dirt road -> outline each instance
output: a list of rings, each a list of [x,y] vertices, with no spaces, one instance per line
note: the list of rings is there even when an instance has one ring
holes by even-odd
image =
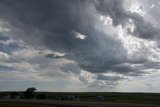
[[[160,107],[160,106],[156,105],[152,105],[136,104],[112,104],[108,103],[94,102],[82,102],[66,101],[61,101],[45,100],[27,100],[23,99],[19,100],[9,100],[11,99],[7,100],[2,99],[1,98],[0,103],[20,103],[33,104],[44,105],[44,107],[47,107],[45,106],[50,107]]]

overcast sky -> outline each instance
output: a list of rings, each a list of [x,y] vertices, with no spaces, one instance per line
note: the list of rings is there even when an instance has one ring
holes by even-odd
[[[84,91],[131,92],[160,92],[160,18],[160,0],[0,0],[0,91],[14,91],[12,90],[20,91],[32,86],[36,87],[38,91]]]

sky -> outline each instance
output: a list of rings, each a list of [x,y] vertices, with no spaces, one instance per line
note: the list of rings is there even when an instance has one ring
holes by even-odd
[[[160,92],[160,18],[160,0],[13,0],[0,0],[0,91],[21,91],[25,90],[29,87],[35,87],[38,91],[71,92],[141,92]]]

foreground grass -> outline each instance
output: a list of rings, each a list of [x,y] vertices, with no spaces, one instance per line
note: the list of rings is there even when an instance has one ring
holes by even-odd
[[[96,102],[96,96],[100,95],[104,96],[105,100],[104,102],[115,102],[119,103],[120,102],[125,103],[123,102],[134,103],[143,103],[156,104],[160,104],[160,94],[158,93],[116,93],[112,92],[114,93],[100,92],[81,92],[77,93],[71,92],[40,92],[38,93],[42,93],[48,96],[47,97],[46,99],[55,100],[57,100],[58,97],[66,97],[72,95],[80,98],[80,101],[92,102]]]
[[[143,104],[149,104],[160,105],[160,93],[124,93],[108,92],[37,92],[34,94],[42,94],[42,93],[46,95],[47,96],[45,100],[56,100],[60,101],[59,98],[64,97],[71,96],[69,95],[75,96],[80,98],[80,101],[78,102],[97,102],[96,100],[96,96],[100,95],[104,96],[105,100],[105,101],[102,102],[113,103],[126,103]],[[0,98],[4,98],[2,97],[5,96],[9,94],[11,92],[0,92]],[[19,92],[19,95],[22,96],[23,96],[23,92]]]
[[[115,93],[99,92],[86,92],[82,93],[84,92],[78,93],[69,93],[51,92],[49,93],[41,92],[47,95],[47,99],[57,100],[55,99],[58,97],[67,96],[71,95],[78,96],[80,99],[80,101],[92,102],[96,102],[96,96],[100,95],[104,96],[105,100],[104,102],[113,103],[126,103],[143,104],[151,104],[160,105],[160,94],[158,93]]]
[[[32,104],[25,104],[11,103],[0,103],[0,107],[45,107],[43,106]]]

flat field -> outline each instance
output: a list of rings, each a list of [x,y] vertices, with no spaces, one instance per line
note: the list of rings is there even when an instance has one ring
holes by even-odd
[[[89,102],[97,102],[96,100],[96,96],[100,96],[98,95],[104,96],[105,100],[101,102],[116,103],[127,103],[144,104],[153,104],[160,105],[160,94],[158,93],[117,93],[101,92],[85,92],[81,93],[83,92],[76,93],[70,92],[72,93],[66,92],[67,93],[57,92],[41,92],[44,93],[46,96],[47,94],[47,99],[53,100],[57,100],[60,97],[74,96],[79,97],[80,99],[80,101]]]
[[[51,106],[40,105],[34,104],[30,104],[16,103],[0,103],[0,107],[49,107]],[[53,106],[52,105],[52,107],[53,107]]]
[[[38,94],[42,94],[42,93],[46,95],[46,96],[45,100],[60,101],[67,101],[65,100],[60,99],[62,100],[59,99],[63,97],[73,96],[77,97],[81,100],[75,102],[96,102],[113,103],[123,103],[140,104],[147,104],[156,105],[160,105],[160,93],[125,93],[109,92],[38,92],[34,93],[37,95]],[[9,94],[11,92],[0,92],[0,99],[1,99],[5,96]],[[100,95],[102,96],[106,99],[102,101],[97,101],[95,97]],[[20,96],[23,96],[23,92],[18,92]]]
[[[35,100],[19,99],[14,99],[12,100],[0,100],[0,107],[159,107],[159,105],[153,105],[149,104],[151,105],[145,104],[136,104],[120,103],[114,103],[98,102],[85,102],[69,101],[62,101],[46,100]]]

